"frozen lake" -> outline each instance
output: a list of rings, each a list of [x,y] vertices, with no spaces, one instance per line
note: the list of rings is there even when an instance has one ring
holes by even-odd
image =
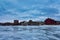
[[[0,26],[0,40],[60,40],[60,25],[54,25],[56,26],[52,25],[53,26],[49,25],[51,26],[44,25],[42,26]]]

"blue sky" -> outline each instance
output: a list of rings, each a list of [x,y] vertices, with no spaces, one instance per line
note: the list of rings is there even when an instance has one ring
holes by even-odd
[[[51,18],[56,20],[60,20],[59,17],[60,19],[60,0],[0,0],[0,22],[12,21],[16,19],[21,21],[24,20],[32,20],[37,21],[35,20],[41,21],[45,20],[47,18]]]

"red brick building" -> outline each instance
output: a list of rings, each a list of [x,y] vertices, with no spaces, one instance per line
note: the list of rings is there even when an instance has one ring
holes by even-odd
[[[45,24],[49,25],[53,25],[56,24],[56,21],[52,19],[48,18],[45,20]]]

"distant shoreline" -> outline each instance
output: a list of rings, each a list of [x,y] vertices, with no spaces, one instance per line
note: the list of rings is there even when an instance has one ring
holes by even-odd
[[[27,22],[28,21],[23,21],[19,22],[19,20],[14,20],[13,23],[11,22],[0,23],[0,26],[34,26],[47,25],[60,25],[60,21],[57,21],[53,19],[49,18],[48,18],[44,21],[34,21],[30,20]]]
[[[1,26],[60,26],[60,25],[0,25]]]

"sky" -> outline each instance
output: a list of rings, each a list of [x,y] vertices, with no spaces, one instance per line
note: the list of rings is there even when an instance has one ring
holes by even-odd
[[[60,21],[60,0],[0,0],[0,22],[9,22],[14,20],[18,20],[22,21],[26,20],[24,21],[30,20],[39,21],[43,21],[47,18],[50,18]]]

